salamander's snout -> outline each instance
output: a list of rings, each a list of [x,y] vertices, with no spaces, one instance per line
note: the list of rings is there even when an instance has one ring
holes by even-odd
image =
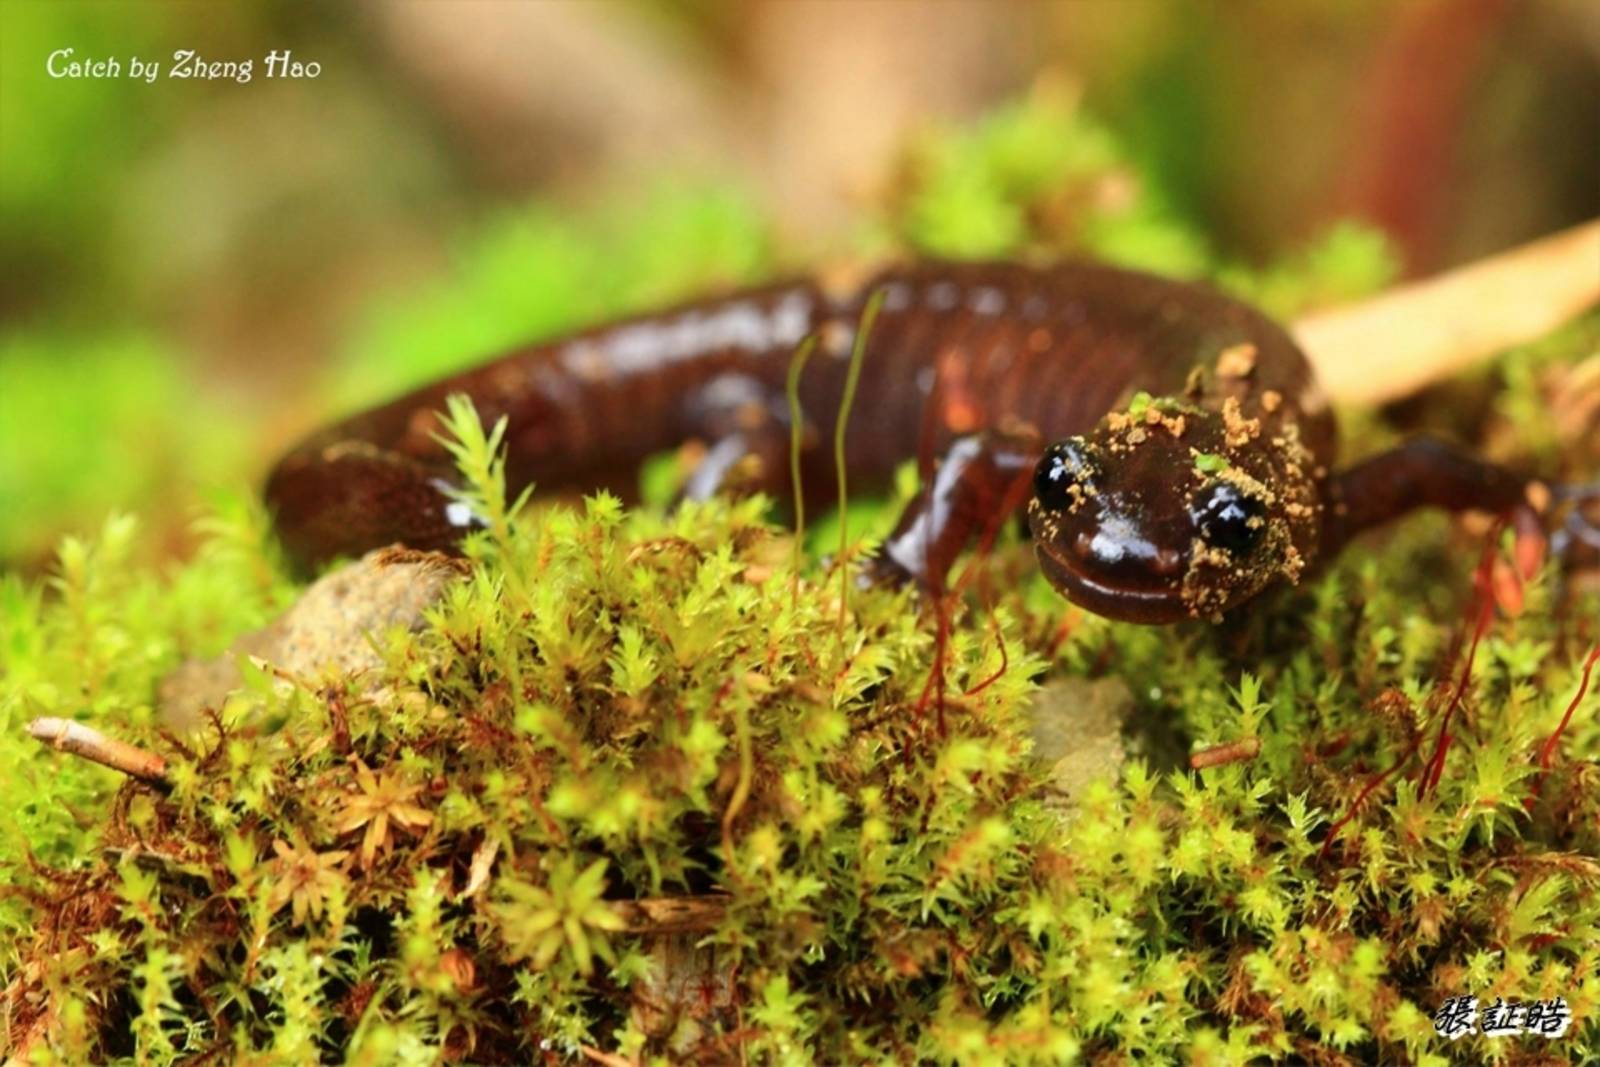
[[[1181,596],[1181,581],[1188,559],[1190,538],[1187,522],[1175,522],[1160,509],[1161,486],[1129,477],[1124,453],[1111,451],[1097,435],[1073,437],[1049,446],[1034,472],[1034,495],[1028,510],[1029,527],[1042,568],[1053,585],[1074,602],[1098,614],[1131,621],[1158,623],[1175,621],[1188,615]]]
[[[1289,475],[1279,453],[1254,441],[1228,443],[1226,429],[1201,410],[1162,423],[1113,419],[1091,433],[1052,444],[1036,467],[1027,518],[1040,564],[1049,581],[1069,599],[1095,613],[1126,621],[1164,623],[1190,618],[1214,618],[1279,577],[1297,577],[1300,564],[1296,546],[1314,536],[1314,528],[1290,502],[1301,497],[1300,489],[1285,493]]]

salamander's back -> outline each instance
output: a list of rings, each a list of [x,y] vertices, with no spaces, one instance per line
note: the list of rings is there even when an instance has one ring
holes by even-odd
[[[1332,448],[1332,425],[1309,378],[1307,363],[1283,330],[1257,312],[1208,288],[1093,264],[1069,264],[1040,269],[1015,264],[929,263],[889,269],[841,296],[805,279],[748,289],[589,329],[571,337],[535,344],[342,421],[308,438],[274,469],[267,491],[295,553],[317,558],[399,540],[427,547],[455,538],[440,487],[455,476],[439,438],[439,412],[450,393],[466,393],[487,425],[505,416],[508,483],[513,490],[534,482],[546,493],[608,488],[630,497],[643,458],[694,439],[722,452],[748,450],[766,461],[760,484],[775,491],[785,488],[788,407],[784,386],[800,342],[814,334],[819,344],[800,381],[807,495],[824,502],[834,490],[829,449],[815,446],[835,433],[855,338],[872,294],[882,293],[847,431],[847,466],[856,489],[880,487],[901,463],[977,430],[1021,428],[1050,441],[1086,431],[1141,390],[1157,395],[1182,394],[1196,365],[1214,366],[1225,351],[1249,352],[1248,387],[1284,397],[1282,417],[1304,416],[1300,439],[1323,462]]]
[[[1326,459],[1333,449],[1334,427],[1306,360],[1284,329],[1251,307],[1207,287],[1091,263],[1069,263],[1043,269],[1007,263],[930,263],[887,270],[839,305],[835,321],[823,327],[822,362],[847,360],[855,326],[870,293],[881,289],[885,297],[869,341],[857,411],[849,430],[851,468],[877,470],[891,454],[896,462],[914,454],[929,425],[944,437],[1018,421],[1034,426],[1047,440],[1084,432],[1141,390],[1156,396],[1181,396],[1196,365],[1214,366],[1223,351],[1251,349],[1250,382],[1255,389],[1276,391],[1300,417],[1302,439],[1314,454]],[[842,376],[808,373],[807,411],[835,411]]]

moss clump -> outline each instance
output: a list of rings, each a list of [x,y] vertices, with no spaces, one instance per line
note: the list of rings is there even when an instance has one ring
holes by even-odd
[[[65,538],[50,577],[32,581],[13,574],[0,575],[0,845],[0,858],[15,864],[27,855],[58,863],[94,847],[103,808],[118,780],[113,775],[78,761],[40,760],[24,739],[27,721],[40,716],[70,717],[100,725],[114,733],[149,736],[159,727],[155,709],[157,684],[187,657],[218,655],[235,634],[263,624],[290,602],[295,591],[279,566],[263,509],[246,497],[225,494],[212,497],[210,512],[194,524],[203,544],[192,562],[165,575],[138,560],[150,553],[149,537],[131,515],[111,516],[94,538]]]
[[[423,632],[388,634],[379,676],[275,679],[256,666],[210,728],[181,746],[135,716],[125,732],[168,757],[171,791],[124,784],[101,831],[76,838],[80,858],[17,868],[7,907],[12,1035],[43,1062],[126,1057],[162,1062],[209,1053],[245,1058],[508,1062],[594,1050],[642,1058],[1004,1063],[1126,1056],[1218,1062],[1345,1055],[1353,1061],[1447,1062],[1428,1018],[1446,996],[1567,999],[1578,1021],[1559,1051],[1592,1050],[1600,1001],[1595,717],[1578,715],[1551,772],[1532,758],[1571,700],[1598,607],[1592,592],[1557,612],[1550,567],[1526,589],[1524,614],[1495,622],[1476,660],[1441,783],[1424,791],[1414,758],[1345,825],[1324,860],[1327,829],[1375,772],[1433,736],[1464,612],[1472,540],[1428,519],[1228,627],[1127,628],[1066,609],[1007,545],[989,563],[999,603],[954,605],[943,712],[926,700],[936,629],[909,594],[854,593],[841,614],[837,572],[792,573],[790,539],[762,519],[763,501],[627,513],[609,497],[518,517],[505,503],[491,442],[458,412],[461,464],[492,527],[471,545],[473,570],[437,603]],[[1056,671],[1124,677],[1146,714],[1196,748],[1259,738],[1254,759],[1197,773],[1135,761],[1087,790],[1065,824],[1046,810],[1029,750],[1026,699],[1038,677]],[[41,654],[40,632],[80,624],[92,648],[111,626],[95,551],[71,552],[83,598],[28,602],[6,668]],[[251,538],[234,534],[234,551],[200,559],[169,594],[224,566],[237,582]],[[1548,1048],[1529,1037],[1478,1048],[1505,1058]],[[70,660],[42,659],[34,679],[75,677]]]
[[[1013,892],[1037,880],[1051,822],[1032,796],[1020,702],[1039,664],[1013,646],[1008,670],[980,691],[947,701],[942,732],[933,710],[914,710],[931,666],[932,639],[907,595],[859,592],[841,617],[836,584],[791,575],[787,540],[761,521],[762,501],[625,516],[614,500],[597,496],[581,512],[547,511],[525,525],[500,520],[473,551],[477,568],[437,604],[425,633],[391,635],[383,680],[325,677],[278,686],[259,668],[192,752],[167,743],[171,793],[128,788],[119,794],[96,861],[32,883],[12,1018],[19,1033],[35,1032],[66,1063],[119,1054],[165,1059],[222,1051],[382,1062],[413,1049],[489,1062],[525,1062],[542,1047],[745,1051],[782,1060],[875,1047],[938,1050],[939,1020],[1019,996],[1010,958],[1021,929],[1001,920]],[[622,901],[684,897],[713,914],[698,929],[728,984],[704,1019],[676,1018],[642,1001],[661,934]],[[996,673],[1015,628],[1001,616],[998,629],[962,630],[947,648],[947,684],[959,694]],[[463,463],[481,476],[483,510],[503,517],[481,433]]]

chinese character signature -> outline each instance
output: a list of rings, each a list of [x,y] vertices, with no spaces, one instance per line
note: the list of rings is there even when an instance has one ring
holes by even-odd
[[[1500,1037],[1521,1034],[1530,1034],[1548,1038],[1558,1038],[1565,1034],[1572,1020],[1570,1009],[1564,997],[1522,1003],[1498,997],[1480,1012],[1478,997],[1456,996],[1447,999],[1433,1016],[1434,1030],[1441,1036],[1454,1041],[1468,1034],[1482,1033],[1486,1037]]]

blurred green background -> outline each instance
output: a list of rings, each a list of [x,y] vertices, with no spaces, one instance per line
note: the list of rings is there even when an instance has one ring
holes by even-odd
[[[0,568],[38,571],[62,533],[99,526],[108,509],[138,509],[157,553],[187,552],[197,499],[255,485],[278,450],[328,416],[542,333],[755,277],[914,251],[953,255],[1089,254],[1186,275],[1214,275],[1284,315],[1367,292],[1398,274],[1425,273],[1600,214],[1600,12],[1586,0],[1312,0],[1215,5],[1139,0],[1084,2],[736,2],[229,4],[15,0],[0,7],[0,503]],[[169,78],[177,49],[214,61],[253,60],[249,81]],[[118,58],[122,78],[51,78],[48,56],[67,47],[80,59]],[[266,78],[263,57],[279,49],[321,66],[316,79]],[[153,83],[127,77],[129,56],[163,64]]]

